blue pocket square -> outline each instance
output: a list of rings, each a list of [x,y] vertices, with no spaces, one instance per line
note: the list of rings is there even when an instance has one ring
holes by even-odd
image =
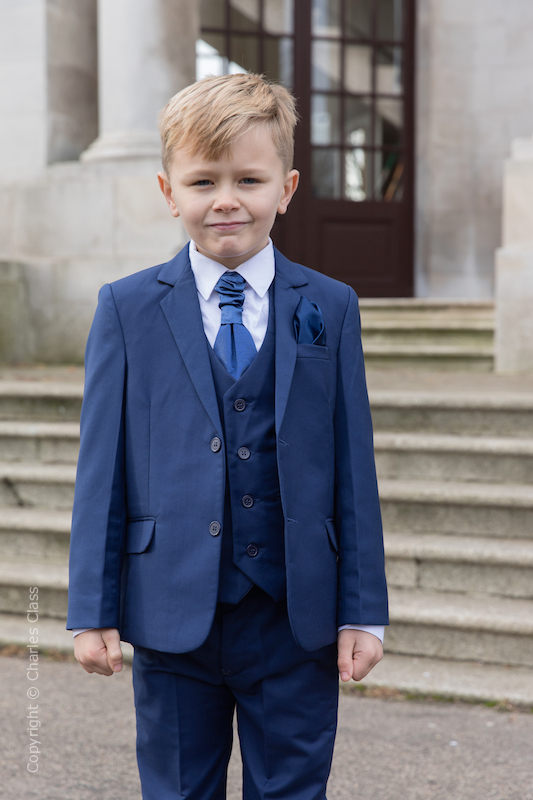
[[[295,334],[298,343],[306,343],[325,346],[326,342],[325,328],[323,318],[319,306],[315,303],[302,296],[295,313],[293,321]]]

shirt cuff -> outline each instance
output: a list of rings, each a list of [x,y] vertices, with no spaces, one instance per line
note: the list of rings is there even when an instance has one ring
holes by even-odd
[[[83,628],[79,629],[72,629],[72,631],[73,637],[74,637],[81,633],[85,632],[89,630],[93,630],[95,628]]]
[[[346,629],[355,630],[359,630],[370,633],[375,636],[383,643],[385,626],[371,625],[358,625],[346,624],[339,627],[338,630],[339,631]]]

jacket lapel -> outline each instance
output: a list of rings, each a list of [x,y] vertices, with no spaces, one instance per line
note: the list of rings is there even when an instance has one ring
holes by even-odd
[[[290,261],[274,247],[276,270],[274,292],[276,341],[275,354],[276,363],[275,406],[275,422],[276,432],[278,436],[283,419],[290,389],[296,361],[297,344],[293,326],[293,318],[301,296],[294,288],[308,284],[308,282],[302,269],[296,264]]]
[[[173,289],[159,302],[195,389],[217,431],[222,429],[211,368],[195,283],[188,256],[188,244],[172,260],[164,264],[158,275],[158,281],[171,285]],[[276,271],[274,291],[276,344],[275,349],[276,376],[275,383],[275,425],[278,436],[284,416],[295,366],[297,346],[293,325],[293,318],[301,296],[295,287],[305,286],[308,282],[302,269],[297,264],[289,261],[274,247]]]
[[[209,344],[205,336],[196,287],[188,256],[188,244],[172,260],[166,263],[158,274],[158,280],[173,287],[160,302],[161,307],[195,389],[217,432],[221,433],[222,429],[210,362],[207,348]]]

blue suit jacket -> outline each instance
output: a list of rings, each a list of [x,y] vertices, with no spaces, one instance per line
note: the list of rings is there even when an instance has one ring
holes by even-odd
[[[103,286],[87,343],[85,388],[80,427],[81,436],[71,533],[68,627],[119,627],[122,640],[163,651],[182,652],[199,647],[209,632],[216,605],[222,537],[210,534],[210,523],[224,520],[225,451],[212,452],[210,439],[223,436],[197,293],[186,246],[171,260]],[[308,651],[336,641],[337,624],[387,624],[387,603],[381,522],[373,453],[372,427],[365,381],[357,297],[349,286],[288,260],[275,249],[276,270],[275,285],[276,362],[275,409],[279,479],[284,516],[288,611],[294,637]],[[319,305],[325,322],[326,345],[297,343],[292,322],[302,294]]]

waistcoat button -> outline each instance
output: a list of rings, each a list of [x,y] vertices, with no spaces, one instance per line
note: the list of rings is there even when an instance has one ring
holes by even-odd
[[[254,503],[254,499],[252,496],[248,495],[244,495],[241,500],[242,504],[245,508],[250,508],[252,507]]]
[[[216,536],[220,533],[221,527],[221,526],[220,522],[216,521],[212,521],[209,526],[209,531],[212,536]]]
[[[251,557],[255,557],[259,554],[259,549],[257,545],[253,543],[250,543],[246,548],[246,550],[247,554]]]
[[[216,436],[211,439],[210,444],[210,448],[213,453],[217,452],[221,449],[222,445],[221,439],[217,436]]]
[[[239,398],[234,401],[234,409],[239,412],[243,411],[246,407],[246,402],[243,398]]]
[[[240,459],[245,460],[249,459],[251,454],[249,448],[245,446],[243,446],[238,449],[238,455]]]

